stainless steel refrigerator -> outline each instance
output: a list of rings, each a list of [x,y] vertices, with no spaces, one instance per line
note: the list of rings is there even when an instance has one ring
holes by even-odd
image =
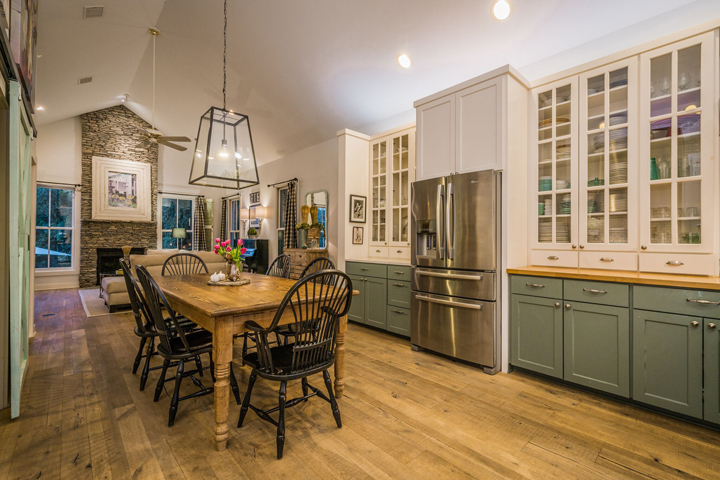
[[[500,368],[500,304],[500,284],[497,271],[500,260],[500,204],[501,172],[487,170],[415,182],[412,187],[411,249],[412,267],[411,341],[414,350],[425,349],[484,366],[486,373],[496,373]]]

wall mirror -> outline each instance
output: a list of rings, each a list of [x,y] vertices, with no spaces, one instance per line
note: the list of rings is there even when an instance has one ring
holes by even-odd
[[[327,190],[317,190],[319,191],[308,192],[305,196],[304,204],[301,208],[301,212],[300,223],[306,222],[312,226],[315,222],[323,225],[324,229],[314,233],[312,228],[309,232],[308,239],[308,246],[312,246],[312,241],[314,237],[317,242],[317,248],[327,248],[327,210],[329,202],[329,198]]]

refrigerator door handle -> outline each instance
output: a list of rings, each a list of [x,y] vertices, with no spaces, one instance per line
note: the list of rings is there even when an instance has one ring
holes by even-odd
[[[418,270],[415,272],[419,275],[449,279],[466,280],[483,281],[483,275],[476,275],[454,274],[450,274],[420,270]]]
[[[436,235],[440,236],[440,241],[438,246],[438,250],[441,260],[445,260],[445,247],[446,245],[444,207],[444,203],[445,192],[444,185],[440,184],[438,187],[436,210],[436,216],[438,224]]]
[[[482,305],[469,304],[465,303],[438,299],[417,295],[416,294],[416,299],[420,301],[424,301],[430,303],[434,303],[454,307],[456,307],[477,310],[482,310]]]
[[[455,244],[455,222],[456,218],[455,211],[454,186],[451,182],[448,186],[448,200],[447,200],[449,212],[448,217],[448,236],[449,240],[448,255],[448,260],[454,260]]]

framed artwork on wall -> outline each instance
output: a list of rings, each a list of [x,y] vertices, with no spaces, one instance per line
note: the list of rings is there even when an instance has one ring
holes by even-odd
[[[350,223],[366,223],[366,205],[367,197],[363,196],[355,195],[350,194]]]
[[[359,245],[363,244],[364,236],[364,228],[362,227],[353,227],[353,229],[352,244]]]
[[[151,164],[145,163],[101,157],[92,157],[92,220],[105,220],[147,222],[152,221],[152,213]]]

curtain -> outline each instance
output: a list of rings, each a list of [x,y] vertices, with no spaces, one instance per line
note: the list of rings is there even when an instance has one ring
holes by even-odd
[[[297,232],[295,228],[297,221],[297,186],[295,182],[291,182],[288,186],[288,190],[286,200],[285,220],[284,243],[284,248],[296,248]]]
[[[220,237],[221,241],[227,240],[227,199],[223,199],[221,207],[221,228]]]
[[[204,251],[208,248],[206,247],[205,228],[204,199],[201,195],[195,198],[195,217],[193,227],[193,249],[197,251]]]

